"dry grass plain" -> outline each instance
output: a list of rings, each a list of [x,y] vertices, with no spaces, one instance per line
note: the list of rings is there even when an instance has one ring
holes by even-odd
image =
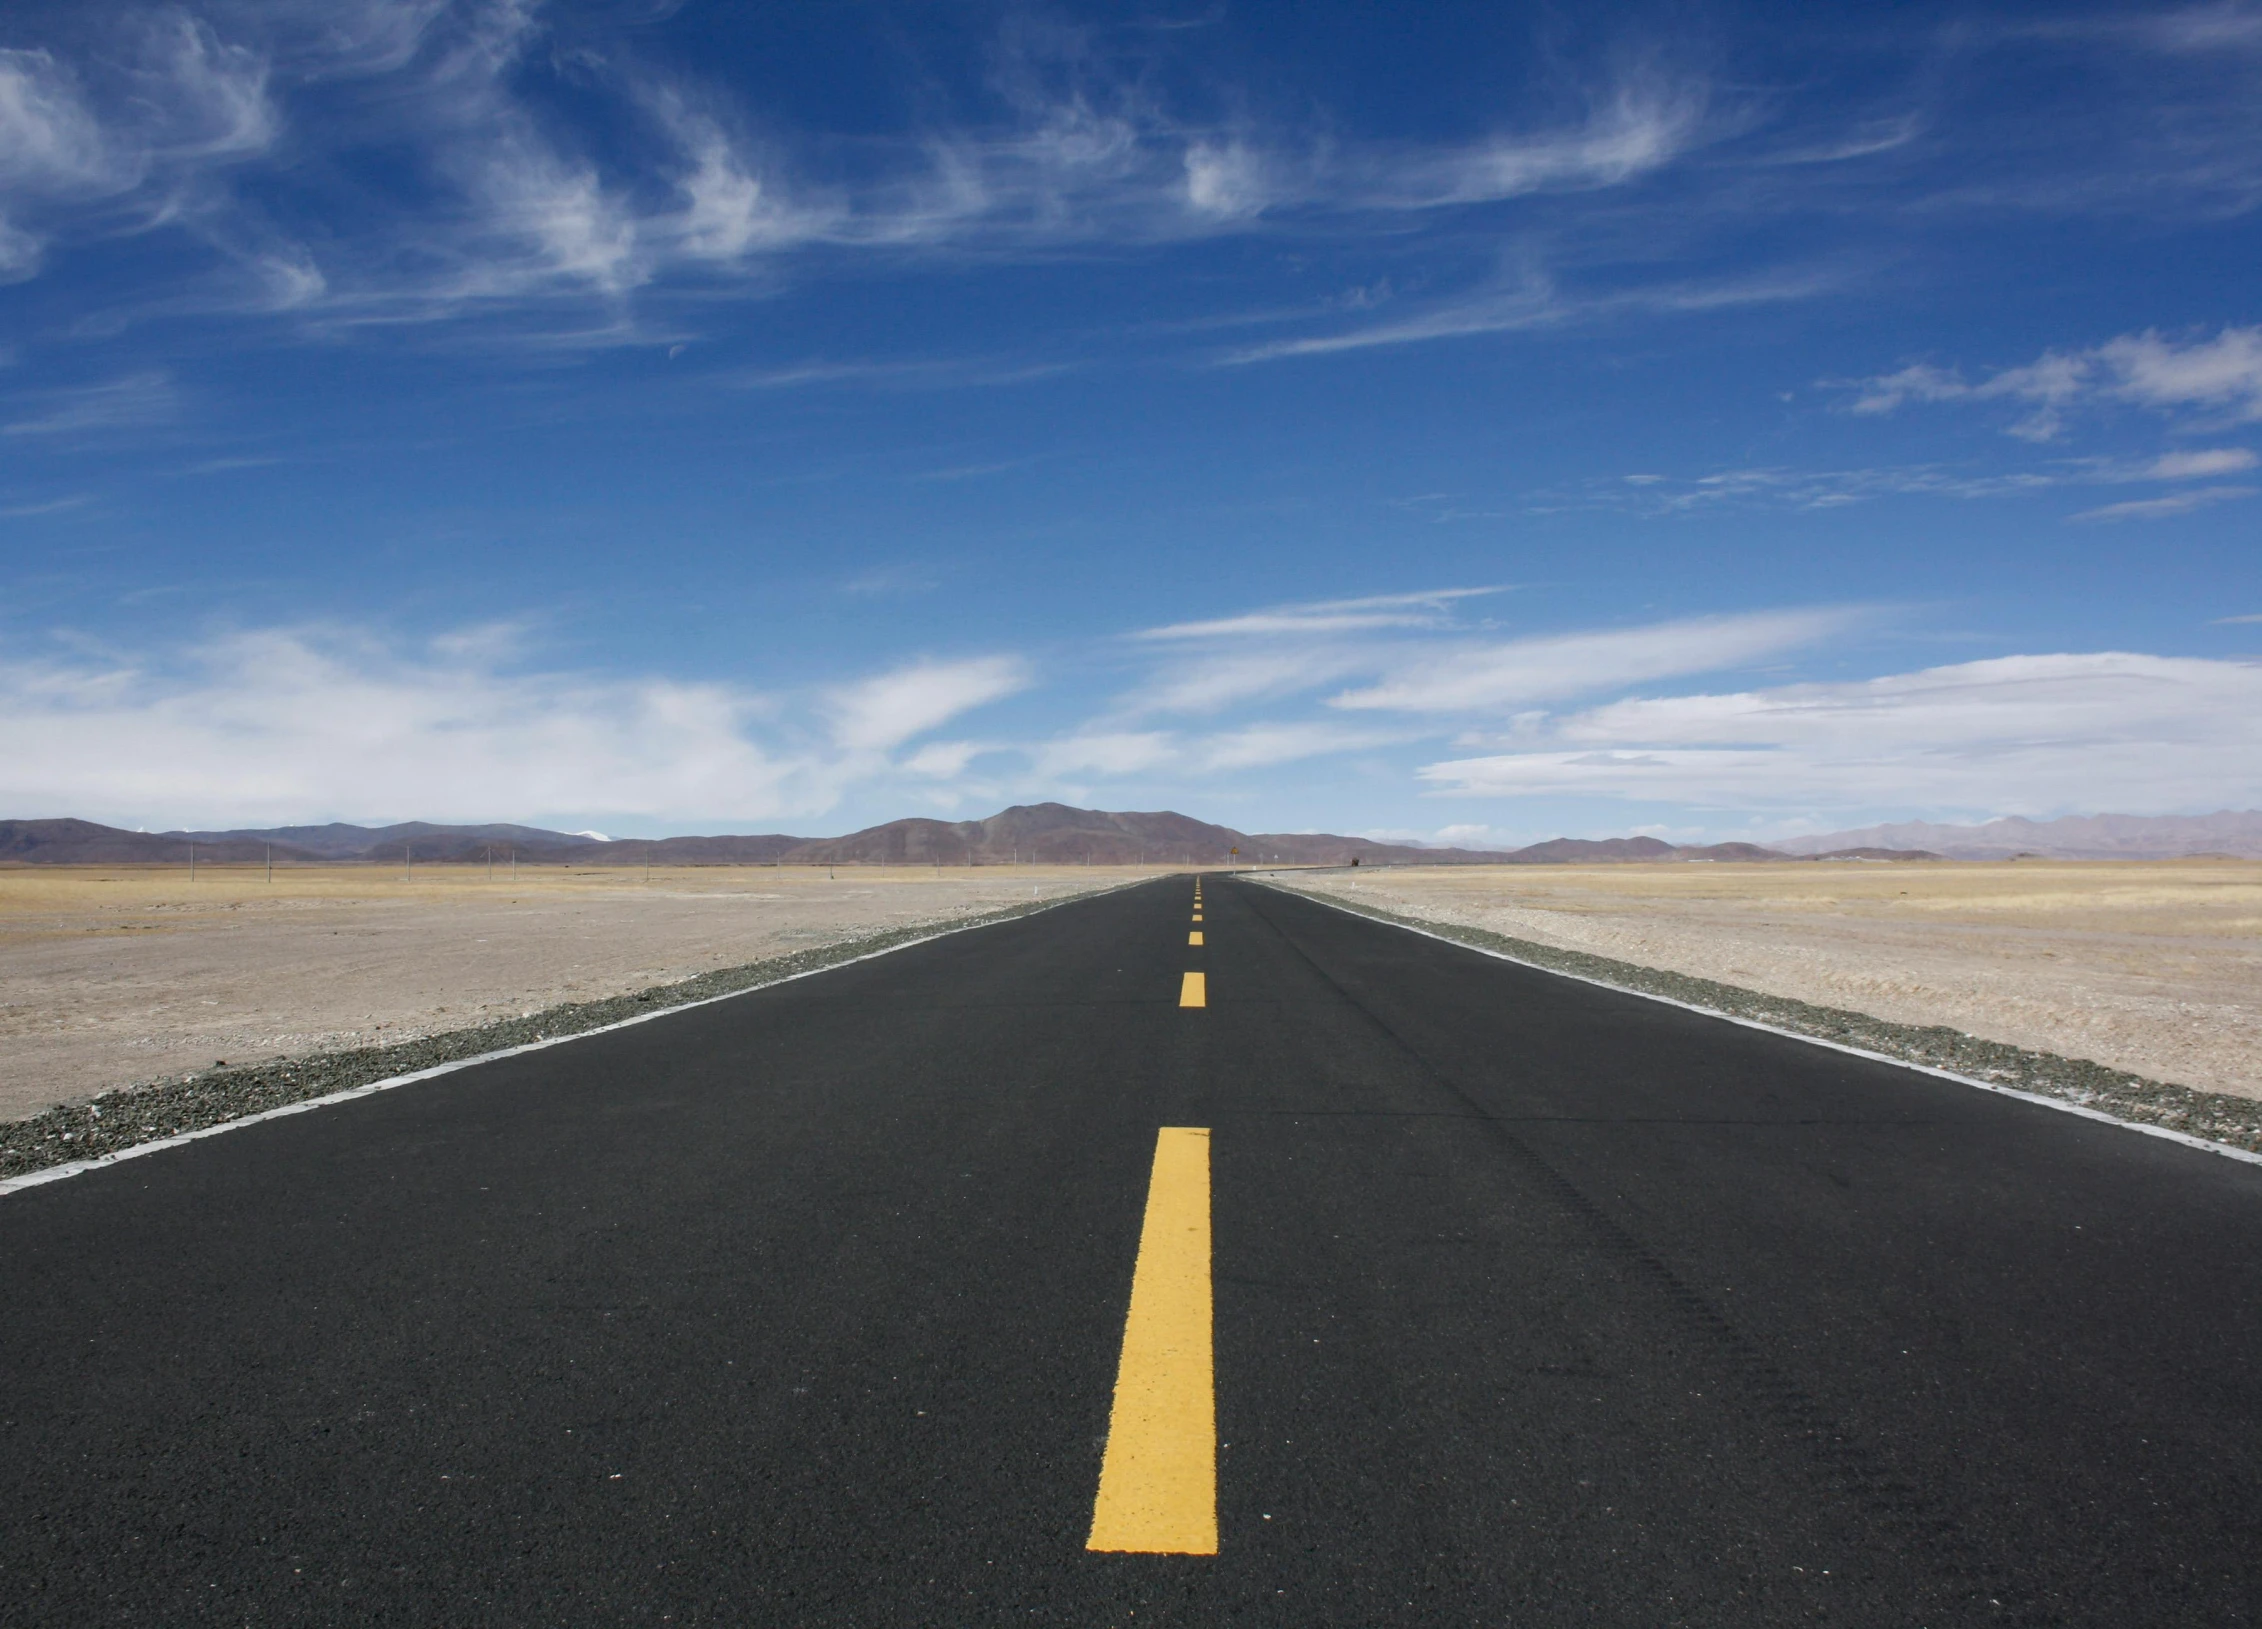
[[[916,923],[939,923],[1032,898],[1059,898],[1148,874],[1134,869],[1059,867],[946,869],[841,867],[833,880],[820,868],[712,867],[642,870],[522,869],[516,881],[476,866],[419,866],[412,881],[381,867],[278,868],[270,884],[260,869],[200,867],[193,883],[184,868],[68,867],[0,869],[0,1120],[24,1119],[51,1104],[123,1084],[192,1069],[421,1037],[567,1002],[609,996]]]
[[[1279,880],[1313,892],[1339,894],[1409,916],[1443,921],[1915,1025],[1944,1025],[1987,1039],[2089,1060],[2178,1084],[2262,1099],[2262,862],[2177,861],[1480,867],[1285,874]]]

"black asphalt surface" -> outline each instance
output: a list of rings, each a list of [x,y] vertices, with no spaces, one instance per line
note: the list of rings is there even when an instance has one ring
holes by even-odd
[[[1204,949],[1187,947],[1189,881],[1160,881],[625,1029],[199,1142],[0,1200],[0,1619],[9,1624],[798,1624],[2235,1625],[2256,1621],[2262,1572],[2262,1168],[1494,960],[1237,880],[1210,880]],[[1084,1552],[1157,1126],[1213,1128],[1221,1553],[1213,1559]],[[1208,972],[1209,1007],[1176,1007],[1186,969]]]

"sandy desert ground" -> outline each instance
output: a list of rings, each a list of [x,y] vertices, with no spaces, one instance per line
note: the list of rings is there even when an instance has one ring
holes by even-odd
[[[881,869],[718,868],[582,871],[533,867],[489,881],[482,867],[419,867],[414,878],[367,865],[262,871],[202,867],[193,883],[184,870],[85,867],[0,869],[0,1120],[25,1118],[52,1103],[171,1072],[427,1035],[571,1001],[608,996],[919,922],[946,920],[1033,898],[1058,898],[1146,874],[1102,868]]]
[[[2098,1062],[2174,1083],[2262,1099],[2262,862],[2016,862],[1442,868],[1287,874],[1280,881],[1398,911],[1912,1024],[1950,1026],[1976,1036]]]

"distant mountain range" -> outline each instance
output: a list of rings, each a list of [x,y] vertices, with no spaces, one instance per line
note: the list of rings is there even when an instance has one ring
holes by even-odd
[[[1051,864],[1217,864],[1232,859],[1310,864],[1496,862],[1501,855],[1458,849],[1433,849],[1324,834],[1248,834],[1174,813],[1105,812],[1049,803],[1009,808],[982,821],[901,819],[836,838],[807,838],[784,834],[691,836],[656,839],[613,839],[513,825],[450,826],[413,822],[378,828],[340,824],[217,831],[131,832],[74,819],[0,821],[0,863],[39,864],[186,863],[190,846],[208,863],[258,863],[270,853],[282,862],[482,862],[489,854],[533,864],[766,864],[999,865],[1018,861]]]
[[[2262,859],[2262,810],[2190,816],[2135,816],[2111,814],[2066,817],[2041,823],[2014,816],[1975,825],[1946,825],[1923,822],[1896,823],[1784,841],[1774,846],[1786,853],[1802,856],[1859,846],[1926,849],[1954,859],[2002,859],[2020,855],[2067,859],[2154,859],[2209,854]]]
[[[1653,861],[1759,861],[1816,858],[2003,858],[2022,853],[2065,858],[2154,858],[2206,852],[2262,858],[2262,812],[2191,817],[2094,816],[2038,823],[2012,818],[1972,827],[1907,823],[1791,840],[1770,848],[1744,843],[1678,847],[1650,837],[1553,840],[1509,851],[1432,848],[1329,834],[1245,833],[1173,812],[1108,812],[1046,803],[1013,807],[978,822],[905,818],[832,839],[769,834],[616,839],[509,824],[457,826],[412,822],[377,828],[342,824],[147,834],[74,819],[0,820],[0,864],[186,864],[191,844],[206,863],[319,863],[478,862],[515,856],[520,863],[604,866],[734,864],[1000,865],[1017,861],[1050,864],[1373,864],[1580,864]]]

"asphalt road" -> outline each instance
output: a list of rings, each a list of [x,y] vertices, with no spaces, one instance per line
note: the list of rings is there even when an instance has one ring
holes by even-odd
[[[10,1624],[2098,1624],[2251,1624],[2262,1591],[2262,1168],[1543,974],[1222,877],[1209,881],[1204,945],[1188,945],[1190,881],[1157,882],[619,1031],[219,1137],[0,1199],[0,1620]],[[1218,1554],[1106,1556],[1085,1551],[1158,1126],[1211,1129]],[[1199,970],[1210,1004],[1181,1009],[1182,973]]]

